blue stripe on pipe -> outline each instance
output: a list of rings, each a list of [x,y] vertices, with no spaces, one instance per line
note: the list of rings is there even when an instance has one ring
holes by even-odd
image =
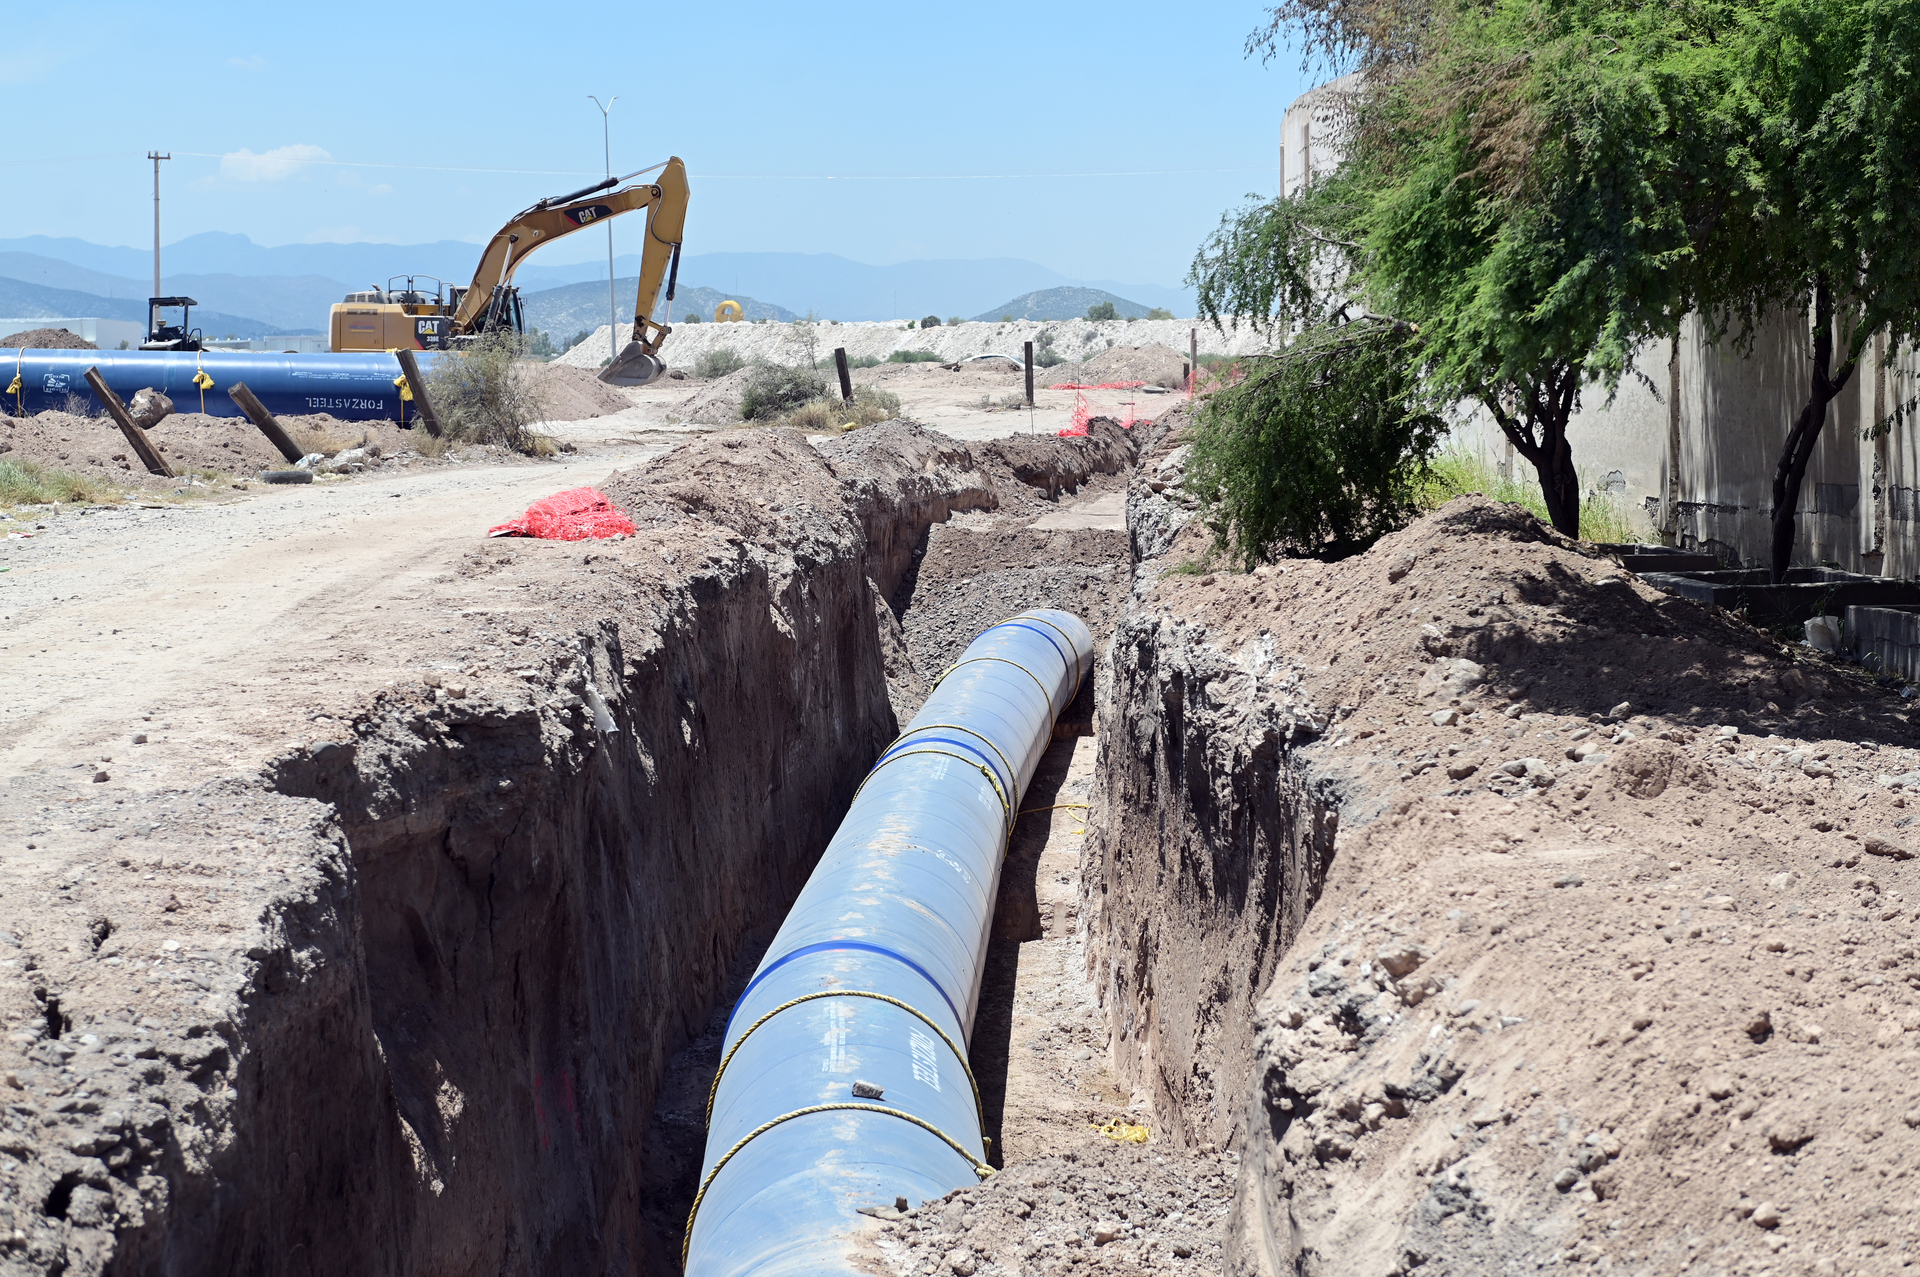
[[[989,756],[974,746],[963,741],[942,737],[911,736],[901,738],[901,742],[881,757],[870,771],[874,771],[911,745],[917,745],[931,742],[953,744],[965,749],[982,759],[997,778],[1003,781],[1010,791],[1016,780],[1010,776],[1002,776]]]
[[[723,1039],[728,1035],[741,1007],[756,986],[781,967],[797,958],[818,952],[851,950],[869,952],[896,960],[922,976],[942,997],[954,1014],[956,1021],[964,1025],[966,1021],[940,983],[920,965],[898,952],[870,943],[852,940],[835,940],[815,943],[793,950],[762,969],[750,982],[743,992],[730,1016]]]
[[[1069,662],[1053,637],[1037,627],[1029,625],[1016,621],[1009,621],[993,627],[991,629],[1014,628],[1025,629],[1041,635],[1054,649],[1063,661],[1063,670],[1073,670],[1077,675],[1077,662]]]

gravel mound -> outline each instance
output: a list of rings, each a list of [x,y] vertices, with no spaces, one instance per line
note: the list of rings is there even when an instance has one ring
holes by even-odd
[[[41,328],[17,332],[0,338],[0,348],[65,349],[96,350],[97,346],[63,328]]]
[[[9,460],[26,461],[117,483],[168,482],[149,476],[113,420],[109,416],[46,412],[27,417],[0,419],[0,450]],[[242,478],[285,465],[285,459],[247,419],[178,412],[166,417],[148,435],[174,470],[207,470]],[[329,452],[367,442],[388,455],[411,447],[412,434],[387,421],[341,422],[325,414],[278,417],[282,425],[301,445]]]
[[[601,382],[595,370],[563,364],[526,362],[520,366],[523,373],[531,379],[545,409],[546,419],[554,421],[571,421],[591,419],[623,411],[633,406],[633,401],[620,389]]]

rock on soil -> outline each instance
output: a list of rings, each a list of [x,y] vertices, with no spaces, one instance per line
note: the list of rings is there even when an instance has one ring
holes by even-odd
[[[98,348],[95,344],[80,337],[63,328],[41,328],[14,333],[0,338],[0,348],[59,349],[93,350]]]
[[[1243,1153],[1226,1262],[1232,1272],[1339,1274],[1532,1272],[1575,1264],[1631,1272],[1881,1272],[1901,1267],[1920,1228],[1911,1182],[1920,1152],[1920,872],[1896,854],[1912,844],[1920,740],[1893,690],[1694,603],[1665,596],[1515,507],[1464,497],[1343,563],[1289,560],[1246,573],[1171,573],[1206,549],[1180,488],[1177,433],[1145,456],[1129,489],[1129,532],[1143,549],[1099,708],[1101,763],[1083,885],[1096,987],[1105,990],[1113,1062],[1175,1146],[1225,1141]]]

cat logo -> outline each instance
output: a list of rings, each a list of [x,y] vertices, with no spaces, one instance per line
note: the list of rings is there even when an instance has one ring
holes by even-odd
[[[613,210],[606,204],[594,204],[576,208],[564,210],[564,215],[577,227],[586,225],[611,214]]]

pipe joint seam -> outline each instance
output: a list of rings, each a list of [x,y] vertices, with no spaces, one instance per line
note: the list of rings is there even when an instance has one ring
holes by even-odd
[[[703,1181],[690,1210],[683,1237],[682,1266],[686,1266],[698,1211],[711,1185],[730,1160],[757,1137],[788,1121],[801,1117],[831,1111],[863,1111],[899,1118],[936,1135],[971,1165],[978,1179],[985,1180],[995,1173],[990,1165],[968,1153],[956,1139],[924,1119],[889,1106],[851,1102],[809,1106],[775,1117],[747,1134],[718,1159]]]
[[[854,798],[855,802],[868,782],[886,765],[902,758],[918,754],[932,754],[957,759],[981,772],[986,777],[996,796],[1002,804],[1009,837],[1016,814],[1013,803],[1001,781],[990,766],[963,755],[947,750],[905,748],[877,763],[857,789]]]
[[[959,724],[945,723],[931,723],[921,727],[911,727],[900,735],[882,751],[882,759],[913,736],[929,730],[940,729],[963,732],[979,740],[988,746],[999,759],[1010,778],[1017,777],[1017,773],[1002,750],[986,735],[974,729]],[[1011,782],[1017,784],[1017,778]]]
[[[728,1050],[717,1071],[709,1093],[705,1117],[709,1127],[721,1079],[734,1055],[755,1031],[783,1012],[806,1002],[829,997],[857,997],[873,999],[895,1006],[915,1016],[934,1032],[956,1057],[969,1081],[982,1127],[986,1125],[980,1091],[967,1058],[940,1026],[923,1012],[902,1000],[878,992],[858,990],[823,990],[799,996],[771,1009],[755,1021]]]
[[[1050,725],[1057,720],[1058,712],[1053,705],[1053,697],[1039,678],[1024,666],[1008,658],[988,655],[968,658],[962,660],[949,667],[942,675],[934,690],[938,690],[939,683],[964,666],[969,664],[983,662],[995,662],[1007,664],[1019,669],[1036,683],[1048,708]]]

